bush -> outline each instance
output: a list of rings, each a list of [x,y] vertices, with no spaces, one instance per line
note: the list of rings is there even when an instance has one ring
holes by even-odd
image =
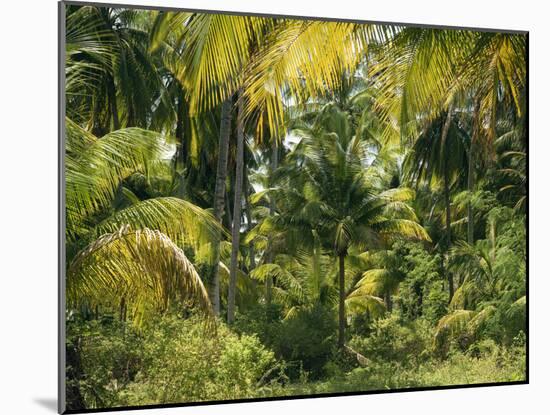
[[[68,402],[74,402],[75,396],[68,396],[75,391],[74,386],[78,389],[86,407],[108,407],[117,403],[119,391],[123,389],[136,378],[141,362],[141,351],[144,340],[134,331],[127,329],[126,325],[116,320],[108,318],[88,321],[78,318],[72,318],[68,320],[67,333],[67,355],[72,357],[68,361],[67,373],[72,375],[68,378],[68,386],[67,390]]]
[[[77,383],[86,408],[98,408],[118,406],[233,399],[268,393],[260,388],[265,382],[263,378],[275,365],[274,353],[264,347],[255,335],[236,335],[223,324],[218,325],[216,335],[209,331],[205,331],[205,326],[198,318],[184,319],[174,316],[166,316],[157,320],[140,330],[126,324],[112,321],[107,324],[97,321],[72,321],[69,331],[68,347],[78,351],[80,362],[77,379],[70,382]]]
[[[427,358],[432,339],[432,335],[429,323],[423,320],[418,320],[413,323],[409,323],[405,325],[400,324],[398,316],[394,315],[376,321],[372,323],[372,331],[370,335],[366,337],[354,336],[350,342],[351,347],[369,359],[377,361],[399,362],[407,366],[413,365]]]
[[[299,378],[302,369],[310,373],[311,377],[315,379],[322,375],[324,366],[332,357],[336,347],[336,341],[335,336],[337,329],[334,313],[321,306],[317,306],[310,309],[302,309],[293,317],[282,322],[279,336],[275,341],[273,346],[276,353],[288,362],[288,375],[293,379]]]
[[[252,396],[256,393],[256,385],[262,377],[275,363],[274,354],[263,346],[256,336],[243,335],[239,336],[232,332],[223,324],[218,325],[216,337],[204,330],[204,326],[196,319],[185,320],[165,317],[147,332],[144,353],[144,362],[143,369],[136,381],[125,395],[128,405],[151,403],[192,402],[196,401],[234,399]]]
[[[235,323],[233,327],[237,333],[256,335],[265,346],[272,348],[279,342],[281,326],[282,310],[281,306],[274,304],[268,306],[264,304],[258,304],[249,308],[245,312],[237,314]]]

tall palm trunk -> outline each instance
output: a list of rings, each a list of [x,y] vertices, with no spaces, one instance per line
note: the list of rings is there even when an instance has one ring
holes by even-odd
[[[232,246],[229,283],[227,306],[227,320],[229,324],[233,324],[235,317],[235,302],[238,259],[240,240],[241,214],[244,158],[244,134],[242,101],[239,97],[237,124],[237,144],[236,167],[234,194],[233,225],[232,223]]]
[[[180,162],[182,166],[185,166],[188,157],[187,146],[185,140],[187,140],[190,134],[189,119],[189,114],[182,90],[178,95],[178,100],[176,114],[176,124],[175,137],[178,145],[174,167],[174,176]],[[183,198],[185,194],[185,184],[186,179],[182,174],[177,186],[177,195]]]
[[[343,350],[345,343],[345,284],[345,254],[339,254],[339,315],[338,338],[338,347]]]
[[[117,130],[120,129],[120,124],[118,112],[118,108],[116,98],[116,90],[113,77],[109,77],[108,95],[109,95],[110,106],[113,122],[113,130]]]
[[[223,102],[221,110],[221,120],[218,147],[219,151],[215,185],[214,202],[214,215],[217,221],[221,224],[224,210],[225,192],[229,143],[231,128],[231,118],[232,98],[230,97]],[[214,242],[213,247],[214,251],[213,266],[213,274],[209,291],[210,299],[215,315],[220,315],[220,287],[219,272],[220,248],[221,234],[218,233],[217,238]]]
[[[472,137],[471,148],[468,157],[468,173],[467,186],[470,197],[473,191],[474,183],[474,167],[473,169],[474,161],[474,141]],[[473,208],[471,202],[472,201],[468,201],[467,208],[467,239],[468,243],[472,245],[474,241],[474,229]]]
[[[452,237],[451,218],[450,193],[449,174],[449,168],[448,163],[449,154],[447,142],[447,138],[452,117],[453,106],[451,104],[448,109],[447,115],[442,132],[441,142],[443,153],[443,163],[444,185],[444,198],[446,214],[446,241],[445,248],[448,252],[451,246]],[[454,295],[454,281],[453,274],[447,269],[446,271],[448,280],[449,292],[449,303]]]
[[[474,107],[473,114],[472,131],[470,149],[468,157],[468,190],[470,197],[474,189],[474,177],[475,149],[477,145],[478,137],[478,119],[480,102],[477,99]],[[469,200],[467,208],[467,239],[469,244],[474,244],[474,221],[473,208],[471,203]]]
[[[247,223],[247,230],[251,232],[252,226],[252,216],[249,199],[250,196],[249,191],[250,185],[247,170],[245,165],[244,172],[244,186],[245,208],[245,212]],[[253,242],[249,242],[249,272],[253,270],[256,266],[255,259],[255,251]]]
[[[384,300],[385,304],[388,312],[391,313],[393,308],[391,293],[392,292],[388,291],[385,293]]]
[[[278,151],[277,140],[272,137],[271,152],[271,162],[270,171],[271,169],[270,186],[273,187],[273,176],[278,166]],[[272,296],[272,290],[273,280],[271,276],[267,276],[265,284],[266,292],[266,303],[268,306],[271,304]],[[273,263],[274,259],[274,253],[271,241],[268,248],[268,254],[267,263]],[[275,213],[275,204],[272,199],[270,202],[269,213],[272,217]]]
[[[231,179],[229,179],[230,183],[230,187],[227,191],[226,189],[225,198],[225,216],[226,226],[228,229],[232,229],[233,219],[233,218],[230,206],[231,206],[231,202],[229,197],[229,193],[233,188],[234,190],[234,183],[231,183]]]

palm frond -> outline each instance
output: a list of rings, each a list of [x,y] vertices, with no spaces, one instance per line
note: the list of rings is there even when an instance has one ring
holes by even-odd
[[[93,304],[102,304],[116,308],[122,299],[129,305],[135,323],[139,324],[152,312],[162,313],[173,305],[196,307],[207,316],[211,316],[211,306],[207,292],[197,272],[182,250],[161,232],[147,229],[133,230],[126,226],[115,232],[103,235],[80,252],[69,265],[67,273],[67,296],[69,304],[75,306],[84,301]]]

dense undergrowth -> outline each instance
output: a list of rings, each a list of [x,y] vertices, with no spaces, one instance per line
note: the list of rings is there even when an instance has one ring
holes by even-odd
[[[457,343],[452,343],[444,359],[434,347],[433,335],[427,322],[415,322],[414,328],[400,326],[395,314],[380,321],[370,335],[356,335],[349,344],[368,359],[367,364],[360,364],[350,356],[340,354],[331,336],[319,342],[323,328],[308,325],[311,315],[303,325],[281,327],[277,337],[271,337],[270,346],[263,345],[259,338],[274,333],[237,332],[220,323],[214,333],[196,318],[184,319],[172,316],[156,320],[140,330],[106,317],[100,320],[71,322],[72,341],[78,340],[84,377],[78,381],[87,406],[92,408],[217,400],[383,390],[470,384],[521,381],[525,379],[525,335],[521,330],[509,345],[501,345],[489,338],[474,342],[464,349]],[[311,339],[308,347],[294,341],[298,339]],[[301,335],[293,337],[293,330]]]

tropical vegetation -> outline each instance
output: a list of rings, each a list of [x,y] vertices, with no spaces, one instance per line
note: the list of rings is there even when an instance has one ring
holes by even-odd
[[[525,381],[526,377],[526,294],[527,130],[526,35],[509,33],[215,14],[69,5],[66,9],[65,86],[66,115],[65,130],[66,370],[67,409],[80,409],[469,384]]]

